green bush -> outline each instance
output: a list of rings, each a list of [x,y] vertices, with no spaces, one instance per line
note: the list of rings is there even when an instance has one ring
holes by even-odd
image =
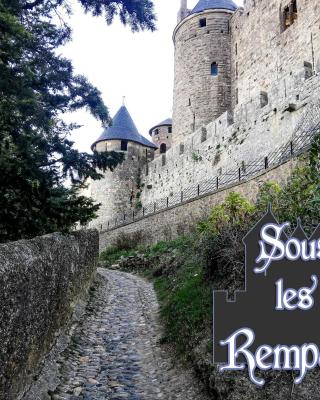
[[[215,234],[219,234],[226,226],[230,225],[239,226],[243,224],[250,217],[254,214],[255,210],[255,206],[245,198],[240,195],[241,194],[235,192],[231,192],[226,198],[224,202],[213,207],[209,218],[205,221],[200,222],[198,226],[200,232],[204,232],[209,231]]]

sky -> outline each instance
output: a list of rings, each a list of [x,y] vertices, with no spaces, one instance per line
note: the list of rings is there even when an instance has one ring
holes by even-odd
[[[181,0],[154,0],[155,10],[158,19],[156,32],[146,32],[132,33],[129,26],[125,27],[116,19],[109,27],[102,17],[94,17],[89,14],[85,15],[76,0],[72,0],[73,12],[69,22],[73,31],[72,40],[60,52],[72,61],[76,73],[85,75],[100,91],[112,117],[120,107],[125,95],[125,103],[140,133],[147,137],[149,129],[156,124],[172,115],[173,80],[174,66],[174,49],[172,39],[172,34],[177,21],[177,14]],[[73,132],[72,139],[75,143],[75,147],[81,151],[89,152],[91,144],[99,137],[103,130],[99,121],[95,120],[87,110],[81,110],[65,117],[67,121],[80,124],[81,128]],[[188,0],[188,7],[192,8],[199,0]],[[242,0],[234,0],[237,4],[242,5]]]

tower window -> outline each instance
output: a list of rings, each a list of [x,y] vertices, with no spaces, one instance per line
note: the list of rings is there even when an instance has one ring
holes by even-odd
[[[216,62],[215,62],[211,64],[211,75],[213,76],[217,76],[218,74],[218,66]]]
[[[207,26],[207,22],[206,18],[201,18],[199,21],[199,27],[200,27],[202,28]]]
[[[155,129],[154,132],[155,135],[158,135],[159,133],[159,129]]]
[[[204,127],[202,127],[201,136],[201,143],[207,140],[207,129]]]
[[[266,104],[267,106],[269,101],[268,97],[268,93],[266,92],[260,92],[260,107],[262,108],[266,106]]]
[[[171,134],[172,132],[172,127],[170,127],[172,126],[168,127],[168,133]]]
[[[305,79],[308,79],[312,77],[313,75],[313,67],[311,63],[305,61],[304,64]]]
[[[122,140],[121,143],[121,151],[127,151],[128,149],[128,141],[124,140]]]
[[[291,0],[290,4],[286,6],[283,10],[281,18],[282,18],[282,31],[284,31],[288,28],[296,21],[298,17],[297,0]]]
[[[164,143],[163,142],[160,146],[160,154],[162,154],[166,153],[166,144]]]

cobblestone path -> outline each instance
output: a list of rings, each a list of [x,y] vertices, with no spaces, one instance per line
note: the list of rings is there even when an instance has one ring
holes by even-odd
[[[173,366],[172,361],[166,350],[160,347],[161,328],[158,321],[158,305],[155,294],[151,284],[136,276],[122,272],[99,269],[98,274],[98,282],[82,322],[75,330],[69,348],[63,353],[58,361],[60,366],[60,384],[51,396],[53,400],[64,399],[74,400],[79,399],[87,400],[108,399],[152,400],[161,399],[202,400],[207,398],[202,393],[198,383],[190,373]]]

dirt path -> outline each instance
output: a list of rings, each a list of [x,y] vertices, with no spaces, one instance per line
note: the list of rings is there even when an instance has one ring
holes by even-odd
[[[203,400],[208,398],[201,391],[199,384],[190,372],[174,367],[171,357],[164,348],[160,347],[159,342],[161,335],[161,329],[158,318],[158,304],[155,293],[151,284],[136,276],[122,272],[99,269],[96,287],[81,323],[73,333],[70,345],[58,360],[60,383],[55,391],[49,397],[55,400],[68,399],[72,400],[77,399],[89,400],[106,399],[154,400],[159,399]]]

